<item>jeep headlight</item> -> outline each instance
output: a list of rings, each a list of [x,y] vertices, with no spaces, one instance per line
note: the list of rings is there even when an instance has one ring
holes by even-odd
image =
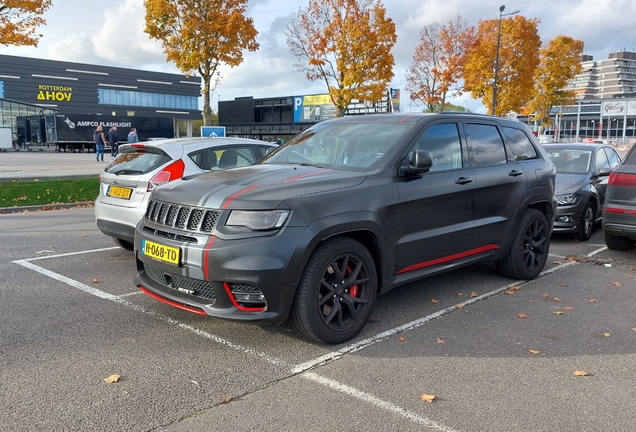
[[[577,204],[580,198],[579,194],[574,193],[573,194],[559,195],[556,196],[557,201],[558,205],[573,205]]]
[[[289,210],[252,211],[251,211],[233,210],[230,214],[226,223],[226,226],[243,226],[255,231],[276,229],[282,227],[290,214]]]

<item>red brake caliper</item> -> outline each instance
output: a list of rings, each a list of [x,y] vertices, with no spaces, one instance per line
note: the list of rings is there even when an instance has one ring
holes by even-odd
[[[349,294],[352,297],[356,298],[358,293],[358,285],[354,285],[350,287]],[[347,276],[351,275],[352,273],[351,267],[347,266],[347,270],[348,272]]]

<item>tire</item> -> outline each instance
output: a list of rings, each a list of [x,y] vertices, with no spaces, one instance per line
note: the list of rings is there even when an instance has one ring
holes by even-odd
[[[609,234],[606,231],[604,235],[605,237],[605,242],[609,249],[615,250],[626,251],[633,250],[636,246],[636,240],[633,240],[627,237],[617,236]]]
[[[134,249],[134,244],[128,241],[116,238],[112,238],[114,242],[114,243],[122,248],[127,250],[129,251],[133,251]]]
[[[377,273],[373,259],[367,249],[357,241],[344,237],[336,237],[319,246],[312,254],[305,268],[290,312],[289,323],[294,330],[307,337],[326,344],[335,344],[348,341],[361,331],[367,322],[375,304],[378,288]]]
[[[594,206],[591,202],[587,202],[580,220],[579,223],[579,228],[576,233],[573,234],[575,238],[581,241],[585,241],[589,240],[592,234],[593,229],[596,216]]]
[[[548,257],[550,242],[550,231],[548,223],[544,215],[539,211],[535,209],[528,209],[522,219],[508,254],[501,260],[496,262],[496,266],[499,272],[508,277],[516,279],[529,280],[536,278],[543,269]]]

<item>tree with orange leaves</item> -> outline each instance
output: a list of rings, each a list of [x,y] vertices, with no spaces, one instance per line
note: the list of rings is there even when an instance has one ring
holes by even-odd
[[[150,37],[161,41],[168,60],[174,62],[185,75],[197,71],[203,80],[202,93],[204,97],[203,112],[203,125],[211,125],[212,113],[210,105],[210,98],[220,79],[219,68],[223,63],[233,67],[243,62],[243,50],[256,51],[260,45],[255,41],[257,33],[252,19],[245,16],[248,0],[144,0],[146,11],[146,32]]]
[[[536,69],[539,63],[539,49],[541,42],[537,29],[539,19],[528,19],[519,15],[501,19],[501,24],[499,57],[499,66],[497,76],[497,98],[495,115],[504,115],[511,111],[518,112],[530,99],[534,85],[534,78]],[[479,21],[474,43],[468,53],[464,70],[464,85],[466,90],[471,92],[473,98],[478,99],[492,112],[492,101],[496,67],[498,27],[498,19]]]
[[[535,73],[535,84],[530,102],[525,110],[532,120],[539,121],[544,126],[549,125],[551,121],[549,115],[554,106],[568,105],[574,102],[576,96],[573,90],[567,88],[568,84],[581,70],[580,58],[583,52],[584,42],[568,36],[559,35],[552,40],[540,51],[540,64]]]
[[[424,27],[420,33],[420,43],[416,48],[412,63],[407,72],[407,88],[411,93],[411,99],[423,102],[429,112],[444,111],[447,96],[460,92],[461,88],[459,81],[462,75],[465,58],[465,53],[472,44],[474,36],[474,28],[469,26],[467,20],[463,19],[459,15],[445,27],[435,22]]]
[[[52,0],[6,0],[0,3],[0,44],[4,45],[27,46],[37,46],[42,34],[36,34],[36,28],[47,23],[41,16],[51,7]]]
[[[307,9],[300,9],[297,17],[287,27],[287,42],[292,54],[302,62],[297,65],[299,71],[305,72],[307,79],[311,81],[324,80],[337,111],[337,116],[342,116],[353,99],[369,101],[378,101],[386,94],[388,81],[393,77],[394,56],[390,53],[397,39],[394,22],[386,15],[386,10],[379,0],[310,0]]]

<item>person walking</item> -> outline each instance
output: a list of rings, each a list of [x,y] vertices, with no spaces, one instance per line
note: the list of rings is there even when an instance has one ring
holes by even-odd
[[[136,128],[133,127],[129,133],[127,137],[127,140],[128,144],[137,143],[139,142],[138,134],[137,133]]]
[[[103,128],[100,124],[94,132],[94,139],[96,151],[96,159],[99,163],[100,159],[101,154],[101,161],[104,162],[104,150],[106,142],[106,139],[104,135]]]
[[[115,158],[117,156],[118,152],[118,143],[117,126],[112,126],[107,135],[107,139],[109,144],[111,148],[111,158]]]

